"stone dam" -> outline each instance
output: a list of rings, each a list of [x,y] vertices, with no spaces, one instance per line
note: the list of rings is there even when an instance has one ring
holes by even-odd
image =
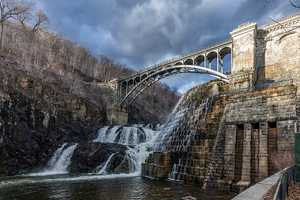
[[[300,101],[300,15],[296,14],[269,25],[259,26],[255,23],[247,23],[241,25],[230,33],[232,44],[232,57],[231,72],[228,76],[228,83],[218,80],[211,81],[203,85],[193,88],[183,96],[165,124],[161,129],[161,133],[156,142],[154,150],[142,165],[142,176],[161,180],[170,179],[187,183],[197,183],[203,188],[217,188],[221,190],[230,190],[239,191],[271,175],[280,169],[290,164],[287,158],[293,152],[295,133],[299,131]]]

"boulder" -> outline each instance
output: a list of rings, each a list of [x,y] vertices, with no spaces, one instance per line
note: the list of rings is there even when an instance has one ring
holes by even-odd
[[[112,154],[114,154],[107,166],[107,173],[125,173],[129,172],[130,166],[130,162],[127,156],[126,152],[128,149],[126,146],[118,144],[107,143],[80,143],[75,151],[73,155],[71,164],[70,168],[70,172],[75,174],[80,173],[96,173],[104,166],[106,162]]]

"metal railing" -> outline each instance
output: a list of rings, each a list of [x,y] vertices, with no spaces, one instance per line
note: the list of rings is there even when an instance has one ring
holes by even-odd
[[[288,199],[289,190],[289,186],[295,184],[295,166],[287,168],[284,169],[280,178],[277,185],[275,194],[274,195],[273,200],[284,200]]]

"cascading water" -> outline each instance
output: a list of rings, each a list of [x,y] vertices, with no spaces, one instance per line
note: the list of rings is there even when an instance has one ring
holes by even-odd
[[[159,128],[160,132],[158,136],[157,135],[156,143],[154,146],[155,150],[158,151],[163,151],[164,149],[163,142],[166,138],[170,138],[170,136],[175,128],[178,126],[179,122],[182,117],[184,113],[184,110],[179,108],[181,108],[181,105],[184,99],[184,96],[182,96],[174,108],[171,113],[168,117],[166,123],[165,123]]]
[[[172,180],[189,180],[195,177],[199,178],[200,176],[197,170],[206,170],[205,162],[209,152],[209,139],[206,133],[209,128],[208,123],[211,117],[218,117],[218,115],[212,116],[208,114],[213,112],[211,109],[214,102],[215,96],[217,93],[213,87],[203,88],[199,87],[197,93],[190,91],[182,97],[170,115],[166,122],[161,127],[159,135],[155,141],[154,152],[146,161],[143,165],[143,176],[157,178],[168,178]],[[197,154],[200,150],[206,150],[202,154]]]
[[[178,132],[182,132],[180,140],[183,148],[186,151],[190,144],[196,132],[196,125],[199,121],[204,119],[209,109],[211,101],[211,98],[206,98],[201,102],[195,105],[188,101],[186,94],[180,100],[175,107],[165,123],[159,128],[159,131],[154,131],[148,128],[142,127],[138,125],[128,126],[107,126],[98,130],[98,137],[92,142],[105,143],[112,143],[126,145],[128,149],[121,163],[125,161],[129,161],[129,174],[139,175],[141,172],[142,164],[153,150],[158,151],[166,151],[169,145],[173,145],[173,139],[178,140]],[[114,158],[119,153],[112,153],[103,164],[97,167],[97,174],[105,175],[109,173],[110,169],[114,162]],[[171,179],[176,179],[176,173],[178,166],[183,164],[175,162],[173,166],[173,169],[169,177]],[[192,122],[187,120],[193,116]],[[168,148],[172,150],[172,147]]]
[[[46,168],[41,171],[41,172],[29,174],[32,175],[40,176],[45,175],[66,174],[68,173],[68,168],[71,162],[71,159],[74,152],[77,147],[78,144],[74,144],[69,146],[68,145],[67,143],[64,143],[61,147],[57,149],[52,157],[48,163]]]
[[[124,145],[128,148],[126,152],[120,165],[124,162],[129,161],[128,166],[129,174],[135,175],[139,175],[141,171],[141,165],[147,157],[153,147],[153,143],[155,139],[159,132],[140,126],[142,125],[133,125],[131,126],[120,126],[104,127],[99,129],[97,138],[92,142],[103,143],[112,143]],[[72,157],[74,152],[79,144],[67,145],[69,144],[65,143],[56,150],[51,158],[48,162],[46,167],[41,171],[37,173],[26,174],[32,176],[43,176],[61,174],[68,174],[68,167],[70,166]],[[111,163],[119,153],[116,152],[111,154],[105,162],[100,164],[95,170],[96,174],[103,175],[109,175]]]
[[[94,142],[107,143],[114,143],[126,145],[135,145],[147,142],[149,142],[156,133],[156,132],[148,128],[139,127],[132,125],[134,126],[121,126],[105,127],[98,130],[98,135]]]
[[[176,177],[177,165],[178,164],[174,163],[172,169],[172,170],[169,175],[169,179],[172,180],[176,180]]]
[[[49,161],[47,165],[48,167],[53,166],[55,166],[55,164],[59,159],[62,154],[63,151],[67,145],[67,143],[65,143],[55,151],[54,154]]]
[[[152,149],[155,139],[159,132],[153,130],[135,125],[131,126],[121,126],[105,127],[98,130],[98,135],[94,142],[107,143],[115,143],[125,145],[129,147],[124,158],[125,159],[130,161],[129,169],[130,173],[140,174],[141,170],[141,165],[145,160]],[[101,174],[105,173],[109,164],[115,154],[111,154],[107,160],[105,164],[98,173]]]
[[[111,153],[105,161],[95,168],[94,173],[101,175],[106,175],[123,172],[113,171],[120,166],[124,168],[124,162],[127,167],[129,174],[140,175],[142,166],[142,164],[153,150],[158,151],[173,151],[175,146],[181,148],[174,151],[186,151],[190,144],[196,132],[196,124],[204,118],[209,108],[211,98],[204,98],[203,101],[195,105],[188,100],[188,95],[183,95],[164,124],[159,127],[159,131],[155,131],[149,128],[146,128],[141,125],[123,126],[107,126],[99,129],[97,137],[92,141],[96,143],[110,143],[119,144],[127,146],[127,149],[125,153],[117,152]],[[48,163],[47,167],[42,172],[30,175],[42,175],[67,174],[69,165],[70,165],[72,156],[77,146],[77,144],[72,145],[64,144],[59,148],[58,148]],[[178,163],[178,161],[173,163],[173,169],[169,177],[171,179],[176,179],[176,171],[185,163]],[[180,145],[178,145],[178,141],[180,141]]]
[[[204,98],[200,104],[194,104],[188,101],[188,95],[183,95],[169,116],[167,120],[160,129],[160,133],[156,140],[154,147],[155,151],[161,152],[171,150],[173,150],[171,146],[174,145],[175,140],[180,141],[182,150],[187,150],[196,132],[197,126],[200,120],[205,120],[206,116],[211,104],[212,98],[208,97],[209,98]],[[179,136],[181,138],[175,138]]]
[[[98,173],[99,174],[104,175],[102,174],[107,174],[107,167],[114,155],[116,155],[116,153],[112,153],[114,154],[111,154],[105,163],[103,167],[102,166]]]

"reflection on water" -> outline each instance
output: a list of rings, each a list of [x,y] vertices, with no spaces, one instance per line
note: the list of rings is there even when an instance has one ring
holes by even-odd
[[[202,191],[196,186],[188,186],[173,182],[167,182],[147,180],[140,177],[133,177],[106,179],[95,179],[77,181],[62,181],[63,177],[57,182],[52,179],[44,179],[35,179],[30,183],[29,179],[23,178],[23,182],[19,180],[10,180],[10,183],[14,182],[14,184],[3,186],[4,181],[0,181],[0,200],[140,200],[169,200],[180,199],[183,197],[190,195],[195,197],[198,199],[218,199],[222,200],[229,199],[235,194],[224,194],[211,191],[212,192],[206,192]],[[42,181],[45,180],[52,180],[50,181]],[[24,180],[28,180],[25,183]]]

